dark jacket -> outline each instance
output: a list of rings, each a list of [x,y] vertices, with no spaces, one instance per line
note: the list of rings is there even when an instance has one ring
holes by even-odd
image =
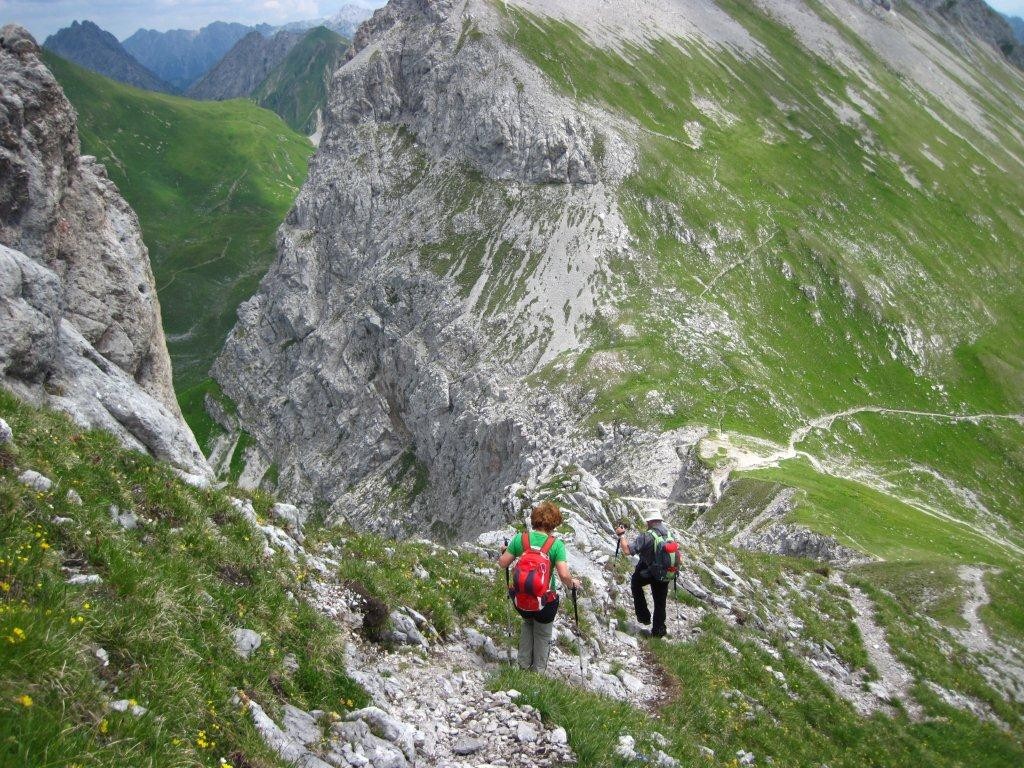
[[[653,559],[655,551],[655,541],[650,529],[636,536],[629,544],[630,552],[638,555],[640,560],[638,565],[638,569],[646,569],[646,567]],[[653,528],[662,539],[669,539],[671,535],[664,523],[662,522],[655,525]]]

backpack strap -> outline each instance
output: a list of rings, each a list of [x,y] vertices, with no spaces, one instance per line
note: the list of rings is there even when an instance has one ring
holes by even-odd
[[[556,540],[552,535],[548,535],[548,536],[544,544],[540,550],[542,554],[547,555],[554,544]]]
[[[529,530],[524,530],[522,534],[523,555],[531,550]]]

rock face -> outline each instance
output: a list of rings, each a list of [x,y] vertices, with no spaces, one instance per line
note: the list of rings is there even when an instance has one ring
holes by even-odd
[[[238,41],[222,59],[187,91],[187,95],[193,98],[205,100],[223,100],[247,96],[253,93],[272,71],[284,61],[290,51],[303,37],[302,33],[283,31],[268,38],[254,30]]]
[[[494,527],[503,487],[530,475],[572,443],[571,418],[561,400],[517,387],[518,377],[563,348],[581,317],[565,305],[591,306],[598,260],[615,243],[617,214],[605,195],[602,174],[620,174],[627,163],[611,137],[601,160],[594,156],[595,129],[573,104],[553,93],[537,72],[495,34],[467,33],[463,18],[496,29],[497,13],[488,3],[470,2],[464,16],[453,12],[453,2],[391,2],[359,29],[349,61],[335,74],[328,127],[306,185],[279,235],[279,256],[256,296],[239,308],[239,321],[213,370],[224,391],[237,402],[245,425],[280,470],[280,488],[295,499],[330,499],[336,512],[375,528],[391,526],[387,499],[396,481],[416,477],[402,503],[411,500],[415,510],[402,523],[441,536],[457,536]],[[421,248],[460,236],[451,228],[496,229],[516,258],[536,249],[537,294],[480,324],[449,281],[423,267]],[[451,198],[452,185],[480,176],[508,185],[491,210],[458,212],[466,203]],[[592,226],[553,246],[537,221],[549,218],[554,229],[570,230],[566,219],[578,216]]]
[[[279,233],[279,255],[255,296],[239,308],[239,319],[212,372],[237,407],[238,424],[278,492],[298,503],[320,502],[362,527],[463,538],[501,523],[505,486],[549,476],[555,464],[575,464],[599,476],[618,494],[698,514],[718,495],[732,468],[712,487],[695,447],[723,422],[738,430],[778,421],[791,428],[879,395],[860,379],[857,392],[830,386],[819,404],[806,400],[806,361],[848,356],[850,368],[885,380],[882,361],[894,359],[927,403],[942,389],[923,389],[943,345],[979,314],[955,297],[956,284],[930,283],[927,303],[886,297],[900,284],[897,272],[869,274],[866,262],[882,254],[903,265],[909,251],[891,243],[888,213],[866,203],[877,181],[867,170],[884,161],[900,194],[935,201],[920,180],[935,170],[958,174],[953,183],[972,190],[973,180],[935,152],[948,141],[927,100],[938,99],[981,135],[993,132],[991,115],[951,72],[974,56],[1013,75],[999,55],[933,13],[899,15],[870,0],[829,0],[837,18],[849,18],[872,55],[852,43],[815,3],[768,0],[727,8],[700,0],[638,0],[625,15],[603,0],[486,2],[479,0],[393,0],[360,26],[344,64],[334,74],[322,138],[306,184]],[[771,156],[786,194],[750,189],[738,163],[742,124]],[[929,122],[935,138],[907,137],[896,154],[875,133],[889,118],[887,102],[902,104]],[[813,203],[834,190],[877,231],[872,246],[849,252],[845,225]],[[848,553],[798,531],[779,529],[750,546],[844,558]],[[841,262],[825,267],[816,250],[793,268],[786,216],[815,230]],[[746,95],[710,94],[705,75],[676,78],[696,56],[690,45],[716,50],[709,63]],[[775,49],[845,73],[842,87],[771,54]],[[877,97],[876,55],[909,83]],[[848,133],[858,155],[836,161],[824,149],[837,129]],[[872,333],[856,353],[847,341],[862,316]],[[896,337],[881,308],[905,314],[907,333]],[[746,5],[771,22],[758,30],[738,13]],[[936,35],[957,32],[969,55],[960,55]],[[791,444],[770,448],[783,458],[810,432],[796,430]],[[822,188],[819,162],[826,162],[835,184]],[[823,154],[812,164],[789,141]],[[814,132],[792,126],[795,113],[813,123]],[[913,235],[929,242],[937,233],[926,224]],[[935,400],[928,413],[946,413],[949,404]],[[761,432],[742,443],[767,448]]]
[[[962,25],[965,29],[999,50],[1017,67],[1024,68],[1024,45],[1018,39],[1010,22],[983,0],[910,0],[912,3],[934,12],[952,22]]]
[[[236,43],[253,29],[248,26],[237,23],[214,22],[197,30],[174,29],[163,32],[149,29],[140,29],[122,42],[123,47],[138,61],[159,77],[182,91],[189,87],[213,67]]]
[[[90,21],[75,22],[47,38],[43,47],[66,59],[105,76],[142,89],[175,93],[174,87],[163,81],[132,57],[114,36]]]
[[[92,157],[80,156],[75,113],[48,69],[41,63],[34,39],[21,27],[8,26],[0,30],[0,312],[0,373],[5,384],[23,396],[64,409],[84,426],[107,428],[133,447],[145,449],[190,474],[207,477],[210,470],[182,418],[175,398],[153,277],[136,216]]]

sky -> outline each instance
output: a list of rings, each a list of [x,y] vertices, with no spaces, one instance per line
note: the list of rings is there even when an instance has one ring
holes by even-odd
[[[989,4],[997,10],[1005,14],[1018,16],[1024,18],[1024,0],[988,0]],[[0,0],[0,4],[4,1]]]
[[[386,0],[0,0],[0,25],[16,22],[28,28],[39,41],[75,20],[91,20],[123,40],[141,27],[162,30],[177,28],[194,29],[216,20],[252,24],[263,22],[274,24],[330,16],[346,3],[372,8],[382,6]]]
[[[329,16],[345,4],[352,3],[372,8],[382,6],[386,0],[0,0],[0,25],[15,21],[25,26],[40,40],[75,20],[90,19],[122,40],[141,27],[163,30],[175,28],[195,29],[215,20],[240,22],[250,24],[262,22],[273,24]],[[988,0],[990,5],[1004,13],[1024,17],[1024,0]]]

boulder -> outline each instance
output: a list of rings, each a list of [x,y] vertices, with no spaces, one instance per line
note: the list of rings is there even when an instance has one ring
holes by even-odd
[[[232,634],[235,652],[243,658],[248,659],[259,648],[262,643],[262,636],[258,633],[252,630],[245,628],[236,628]]]

